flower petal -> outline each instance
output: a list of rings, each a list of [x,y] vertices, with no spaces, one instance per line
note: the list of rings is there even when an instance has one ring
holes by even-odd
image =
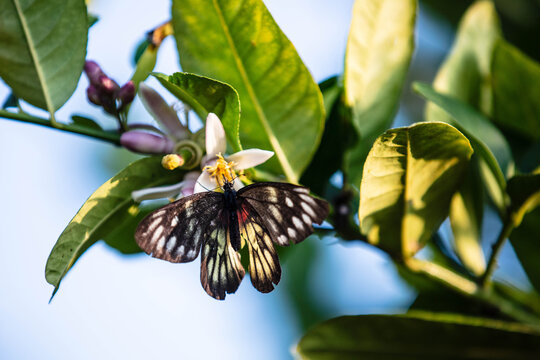
[[[151,115],[163,128],[168,134],[176,140],[179,140],[187,138],[187,132],[185,128],[181,123],[175,110],[167,104],[163,98],[153,89],[142,82],[139,86],[139,93],[141,101],[146,109]]]
[[[217,116],[213,113],[209,113],[206,120],[206,149],[207,155],[214,156],[219,153],[225,154],[226,149],[226,142],[225,131],[221,122]]]
[[[243,150],[229,156],[227,156],[227,161],[232,161],[236,164],[234,165],[235,170],[241,170],[253,167],[263,163],[273,156],[275,152],[258,149],[246,149],[248,150]]]
[[[134,152],[146,154],[164,154],[171,153],[174,148],[174,142],[167,138],[159,135],[151,134],[146,132],[131,130],[133,131],[128,131],[122,134],[120,138],[120,143],[126,148]]]
[[[140,202],[143,200],[157,199],[175,197],[179,194],[185,182],[183,181],[173,185],[149,188],[133,191],[131,195],[135,202]]]
[[[203,171],[197,180],[194,189],[194,193],[204,192],[206,191],[213,190],[217,187],[217,183],[215,181],[211,179],[209,174],[205,171]]]

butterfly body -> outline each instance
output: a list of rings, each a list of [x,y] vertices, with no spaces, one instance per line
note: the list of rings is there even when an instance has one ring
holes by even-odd
[[[201,282],[208,294],[217,299],[224,299],[226,293],[235,293],[245,273],[238,252],[243,244],[247,244],[249,253],[249,270],[254,287],[261,292],[270,292],[279,281],[281,276],[281,269],[274,244],[285,246],[302,241],[313,232],[312,223],[321,224],[328,214],[328,205],[325,201],[310,196],[307,188],[285,183],[257,183],[244,187],[237,191],[233,187],[232,182],[224,182],[223,192],[209,191],[195,194],[176,201],[149,214],[139,225],[135,234],[136,241],[145,252],[155,257],[174,262],[192,262],[201,252]]]

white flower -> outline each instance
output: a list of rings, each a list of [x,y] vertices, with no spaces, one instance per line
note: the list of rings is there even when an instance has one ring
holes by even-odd
[[[263,163],[273,156],[274,152],[258,149],[249,149],[240,151],[231,155],[224,155],[226,150],[226,140],[225,131],[218,117],[213,113],[209,113],[206,122],[206,155],[201,162],[201,166],[203,170],[197,181],[194,191],[196,193],[209,190],[213,190],[218,187],[222,187],[225,181],[234,181],[235,190],[244,186],[236,175],[236,172],[256,166]]]
[[[215,114],[211,113],[207,116],[206,127],[206,153],[201,163],[202,172],[197,171],[193,171],[186,174],[181,182],[173,185],[143,189],[132,192],[132,198],[137,202],[144,200],[164,198],[173,198],[191,195],[191,194],[214,189],[223,186],[224,181],[233,181],[236,189],[243,187],[243,185],[236,175],[236,171],[247,169],[258,165],[265,162],[275,153],[268,151],[257,149],[251,149],[243,150],[231,155],[223,155],[226,150],[226,141],[225,132],[220,120]]]

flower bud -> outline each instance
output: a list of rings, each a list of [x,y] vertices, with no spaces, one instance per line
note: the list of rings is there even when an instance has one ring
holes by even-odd
[[[119,85],[113,80],[105,75],[103,75],[99,77],[99,86],[103,92],[112,94],[114,93],[120,89]]]
[[[99,65],[95,62],[90,60],[85,62],[84,70],[88,78],[90,83],[93,85],[99,85],[100,79],[100,77],[105,76],[105,75]]]
[[[130,80],[121,87],[118,91],[116,95],[116,97],[120,102],[120,110],[121,110],[127,105],[132,102],[135,96],[135,87],[134,82]]]
[[[126,148],[134,152],[146,154],[164,154],[171,153],[174,148],[174,142],[164,137],[140,131],[129,131],[121,134],[120,143]]]
[[[183,165],[184,165],[185,161],[180,155],[176,154],[168,154],[163,157],[161,163],[164,168],[168,170],[173,170]]]
[[[88,100],[94,104],[99,106],[102,104],[100,99],[99,92],[96,87],[91,84],[90,84],[86,90],[87,94]]]

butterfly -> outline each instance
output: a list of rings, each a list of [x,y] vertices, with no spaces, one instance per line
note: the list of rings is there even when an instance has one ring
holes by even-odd
[[[223,192],[210,191],[197,193],[180,199],[154,211],[144,218],[138,226],[135,235],[136,242],[146,253],[154,257],[176,263],[192,262],[201,252],[201,284],[208,294],[216,299],[223,300],[227,293],[234,293],[238,288],[245,274],[245,270],[240,260],[239,250],[247,243],[249,255],[249,264],[248,268],[253,286],[262,293],[271,292],[281,279],[281,268],[274,244],[285,246],[302,241],[313,232],[312,223],[321,224],[328,214],[329,210],[327,202],[309,195],[308,188],[287,183],[264,182],[251,184],[236,191],[232,182],[225,181],[222,188]]]

